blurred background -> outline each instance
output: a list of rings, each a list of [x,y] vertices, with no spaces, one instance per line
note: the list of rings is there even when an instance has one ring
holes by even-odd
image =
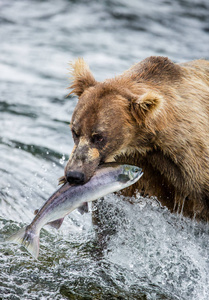
[[[0,203],[0,238],[2,239],[32,220],[34,210],[40,207],[57,187],[57,179],[63,175],[64,167],[73,146],[73,142],[68,124],[77,101],[75,97],[66,98],[69,84],[68,63],[78,57],[82,57],[86,60],[97,80],[103,80],[121,73],[135,63],[151,55],[167,56],[176,63],[201,58],[209,59],[209,0],[106,0],[102,1],[90,0],[45,0],[0,0]],[[42,231],[40,261],[34,261],[20,246],[0,244],[0,299],[189,299],[198,299],[205,300],[209,298],[209,265],[208,226],[170,214],[167,210],[159,207],[153,199],[144,199],[138,196],[138,204],[133,207],[119,196],[109,196],[104,199],[108,206],[109,218],[113,215],[117,219],[117,233],[110,240],[104,256],[98,260],[95,254],[96,241],[94,229],[91,222],[91,212],[83,216],[76,211],[69,216],[58,232],[47,227]]]

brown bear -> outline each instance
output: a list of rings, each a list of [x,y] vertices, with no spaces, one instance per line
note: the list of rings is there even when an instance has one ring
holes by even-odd
[[[93,76],[88,66],[83,59],[77,59],[72,65],[72,71],[73,81],[71,87],[73,93],[80,98],[74,111],[70,125],[75,145],[65,169],[65,177],[67,181],[83,183],[89,180],[99,165],[105,162],[115,161],[135,164],[143,169],[144,175],[136,184],[123,191],[126,196],[133,196],[137,190],[143,195],[156,196],[163,206],[167,206],[171,211],[182,213],[186,216],[205,221],[209,221],[209,62],[201,60],[178,64],[174,63],[166,57],[158,57],[152,56],[136,64],[122,74],[112,79],[108,79],[103,82],[97,82]]]

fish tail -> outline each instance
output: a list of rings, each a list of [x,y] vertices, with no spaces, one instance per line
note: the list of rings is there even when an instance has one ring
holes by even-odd
[[[15,243],[24,246],[31,255],[36,259],[38,258],[39,252],[39,232],[35,232],[27,227],[24,227],[16,233],[5,240],[8,242]]]

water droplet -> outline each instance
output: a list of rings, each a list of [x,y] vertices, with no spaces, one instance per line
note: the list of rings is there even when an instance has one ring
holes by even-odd
[[[59,161],[61,165],[63,165],[65,161],[65,155],[63,154],[61,159]]]

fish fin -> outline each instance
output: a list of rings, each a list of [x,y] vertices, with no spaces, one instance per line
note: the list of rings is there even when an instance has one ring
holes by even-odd
[[[89,211],[88,207],[88,203],[86,202],[85,201],[82,205],[77,208],[77,209],[79,212],[79,213],[83,215],[84,213],[88,213]]]
[[[64,176],[63,176],[58,179],[59,181],[58,180],[58,185],[63,184],[64,184],[68,181],[66,181],[66,177]]]
[[[60,219],[55,220],[51,222],[48,222],[47,225],[49,225],[53,227],[54,228],[59,229],[61,226],[64,220],[64,218],[60,218]]]
[[[38,258],[39,252],[39,232],[37,233],[27,229],[27,227],[20,229],[19,231],[8,238],[7,237],[6,242],[9,242],[18,244],[24,246],[29,253],[36,259]]]

